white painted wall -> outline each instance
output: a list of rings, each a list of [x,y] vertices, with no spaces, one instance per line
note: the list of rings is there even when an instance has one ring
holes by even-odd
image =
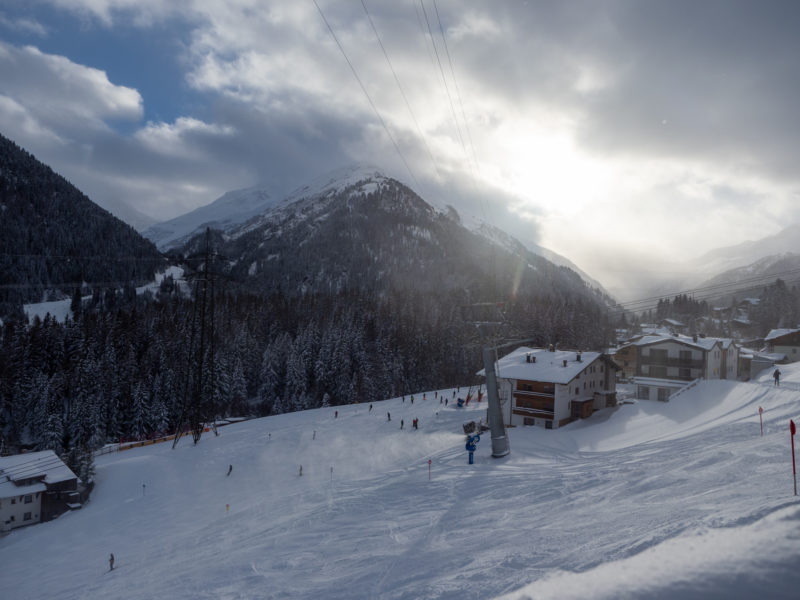
[[[39,522],[41,519],[41,492],[28,492],[0,499],[0,529],[8,530]],[[30,513],[30,519],[25,520],[26,513]],[[30,502],[25,502],[26,497],[30,499]],[[24,491],[24,487],[19,490]]]

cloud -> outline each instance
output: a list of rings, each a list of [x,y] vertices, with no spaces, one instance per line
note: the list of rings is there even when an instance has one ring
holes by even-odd
[[[207,202],[227,190],[267,181],[283,192],[335,167],[358,162],[376,163],[429,198],[488,213],[528,240],[544,240],[591,272],[608,267],[608,255],[596,249],[611,239],[637,246],[636,254],[701,252],[756,227],[770,234],[792,219],[800,185],[800,122],[794,112],[800,86],[800,38],[795,34],[800,8],[789,2],[755,6],[746,0],[652,3],[604,1],[486,3],[440,0],[435,4],[366,1],[372,24],[359,3],[318,2],[390,133],[390,139],[312,2],[194,0],[178,3],[144,0],[52,0],[51,4],[78,16],[86,27],[116,28],[127,35],[169,35],[178,20],[184,33],[174,58],[184,68],[182,84],[194,95],[164,119],[153,118],[130,135],[108,125],[116,120],[141,121],[145,101],[137,90],[111,84],[106,73],[36,49],[0,45],[0,122],[45,146],[60,144],[59,167],[74,174],[100,202],[116,196],[164,219]],[[373,22],[404,91],[402,95],[372,29]],[[448,38],[444,47],[437,12]]]
[[[2,13],[0,13],[0,27],[8,29],[12,31],[23,32],[41,37],[46,37],[48,34],[48,29],[43,25],[35,20],[27,18],[8,18]]]
[[[45,128],[55,131],[90,129],[104,129],[106,119],[138,120],[143,116],[142,97],[136,90],[111,83],[103,71],[75,63],[63,56],[44,53],[32,46],[18,47],[0,42],[0,78],[3,82],[3,93],[25,107],[28,114]]]

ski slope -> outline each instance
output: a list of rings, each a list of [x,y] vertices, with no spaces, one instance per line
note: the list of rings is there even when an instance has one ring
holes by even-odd
[[[800,394],[790,383],[800,381],[800,366],[782,368],[788,387],[774,388],[771,383],[705,382],[668,403],[639,402],[601,411],[589,419],[552,431],[524,427],[509,430],[511,455],[493,460],[488,435],[479,442],[474,465],[468,465],[460,423],[485,415],[485,403],[462,409],[442,406],[432,395],[373,403],[320,409],[244,422],[221,428],[219,437],[207,433],[196,447],[185,437],[176,449],[160,444],[97,457],[96,488],[87,506],[51,522],[15,530],[0,541],[0,588],[6,599],[221,598],[396,599],[495,598],[796,598],[800,596],[800,504],[793,494],[788,419],[800,420]],[[764,437],[759,436],[758,406],[764,407]],[[115,553],[116,569],[108,572],[108,553]],[[421,419],[418,432],[410,427],[414,417]]]

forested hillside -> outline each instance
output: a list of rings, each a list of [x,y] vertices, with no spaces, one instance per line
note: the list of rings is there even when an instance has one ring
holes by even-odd
[[[0,318],[12,315],[21,316],[21,304],[71,296],[83,285],[85,294],[97,288],[120,287],[125,283],[139,283],[152,279],[157,266],[163,262],[154,245],[140,236],[135,230],[98,206],[65,179],[8,139],[0,135]]]

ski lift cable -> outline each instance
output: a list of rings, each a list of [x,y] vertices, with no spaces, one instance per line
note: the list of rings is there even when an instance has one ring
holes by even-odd
[[[378,43],[382,51],[386,61],[391,71],[396,84],[411,117],[417,129],[419,135],[433,164],[437,175],[441,178],[441,173],[438,165],[418,120],[412,108],[390,59],[387,51],[382,41],[372,17],[367,8],[365,0],[361,0],[362,6],[369,21]]]
[[[312,0],[327,28],[330,34],[348,65],[353,75],[382,126],[402,161],[415,185],[419,188],[419,183],[413,173],[406,159],[389,129],[387,124],[378,110],[352,63],[318,3],[317,0]]]
[[[462,117],[467,135],[475,167],[479,172],[480,168],[470,130],[468,121],[466,117],[464,106],[457,80],[445,33],[438,8],[436,0],[433,0],[433,4],[436,14],[447,59],[449,64],[451,75],[456,93],[457,98],[460,106]]]

